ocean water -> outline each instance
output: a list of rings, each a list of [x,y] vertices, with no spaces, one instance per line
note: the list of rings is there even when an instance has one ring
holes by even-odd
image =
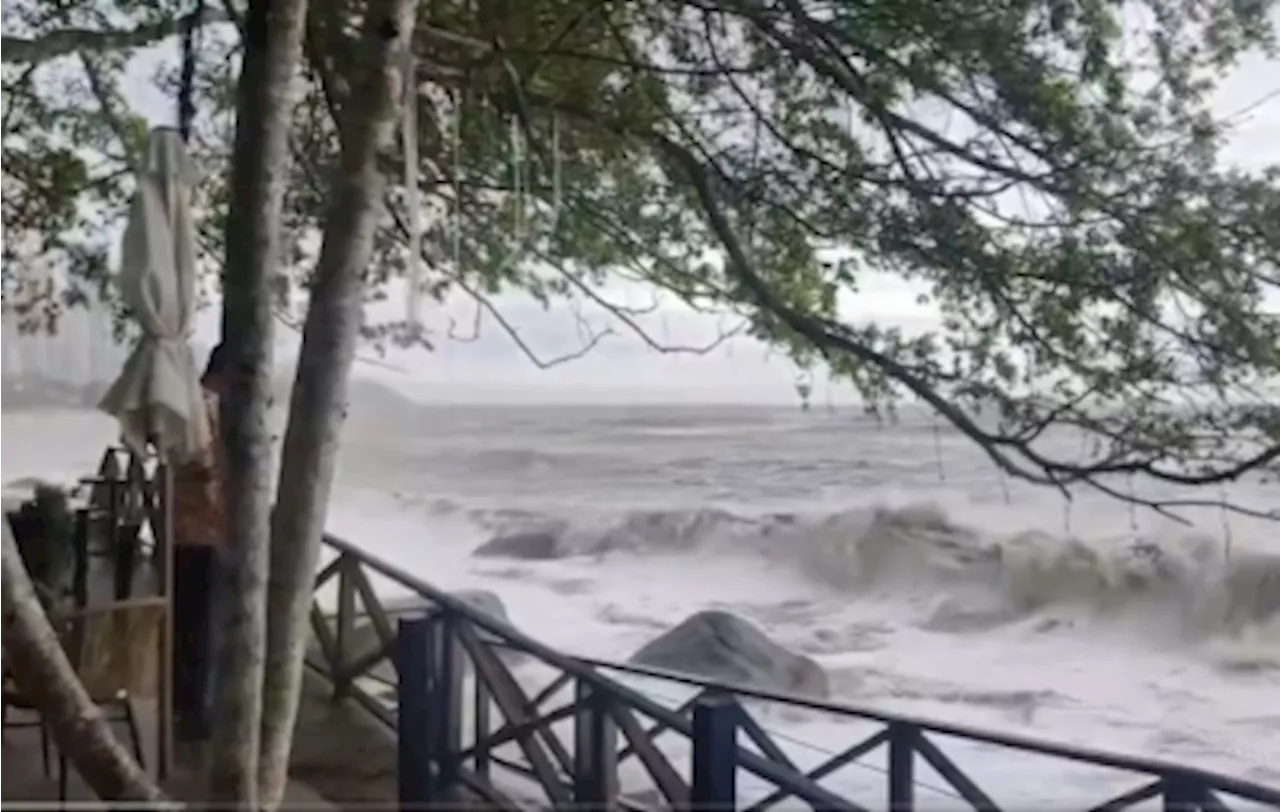
[[[1211,510],[1187,513],[1191,527],[1087,492],[1071,498],[1004,479],[963,439],[917,417],[895,427],[877,425],[855,412],[735,407],[427,407],[371,396],[354,408],[345,433],[339,480],[328,523],[332,531],[445,589],[480,587],[500,594],[515,625],[551,645],[592,658],[621,659],[696,610],[721,607],[753,619],[781,643],[813,657],[829,672],[835,700],[1186,763],[1280,787],[1280,527]],[[69,478],[92,470],[113,429],[105,418],[83,411],[4,412],[3,477]],[[1047,762],[1013,768],[1011,758],[977,754],[958,760],[982,782],[1004,783],[1003,801],[1104,800],[1106,784],[1127,790],[1135,781]],[[760,720],[785,738],[797,762],[812,764],[858,740],[859,731],[845,722],[765,708]],[[540,527],[559,533],[563,556],[549,562],[471,557],[474,548],[499,534]],[[1225,495],[1263,509],[1280,504],[1280,486],[1259,481],[1237,484]],[[870,801],[883,795],[883,777],[866,767],[835,786]],[[671,686],[645,685],[656,697],[676,703],[688,695]],[[955,800],[939,790],[939,809]]]

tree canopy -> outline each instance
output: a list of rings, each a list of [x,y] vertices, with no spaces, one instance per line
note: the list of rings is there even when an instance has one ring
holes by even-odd
[[[696,307],[740,312],[751,334],[854,383],[870,409],[884,414],[903,396],[923,401],[1016,477],[1063,488],[1082,484],[1136,500],[1115,478],[1138,474],[1181,486],[1221,483],[1276,466],[1280,456],[1280,315],[1280,190],[1276,167],[1246,173],[1223,162],[1231,121],[1214,117],[1209,101],[1217,80],[1246,53],[1275,49],[1275,4],[1196,0],[976,0],[972,2],[751,0],[589,2],[583,0],[422,3],[415,43],[425,294],[438,298],[465,291],[501,326],[497,293],[522,289],[541,299],[591,300],[642,333],[632,311],[609,300],[610,280],[642,281]],[[144,62],[137,49],[174,41],[195,11],[167,0],[31,0],[13,3],[4,20],[4,208],[6,284],[32,247],[91,283],[107,280],[104,226],[120,216],[131,185],[128,170],[145,127],[120,90]],[[290,247],[281,265],[281,305],[314,270],[326,182],[339,150],[334,117],[347,104],[359,0],[315,3],[309,18],[302,94],[294,118],[292,179],[285,210]],[[200,13],[195,148],[208,178],[200,190],[204,245],[216,284],[239,39],[232,3]],[[843,319],[841,305],[877,276],[902,277],[924,287],[943,317],[936,329],[911,333],[885,323]],[[369,272],[373,297],[407,271],[411,232],[402,165],[388,165],[390,207]],[[428,344],[441,337],[370,322],[369,335]],[[161,93],[174,96],[179,69],[171,60],[149,60]],[[1047,441],[1064,426],[1089,438],[1080,455]],[[1140,499],[1162,511],[1217,499]]]

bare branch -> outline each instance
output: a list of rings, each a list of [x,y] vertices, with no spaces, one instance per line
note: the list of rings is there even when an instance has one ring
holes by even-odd
[[[499,326],[526,359],[540,369],[548,369],[584,357],[606,338],[617,333],[609,326],[600,331],[590,331],[581,347],[573,351],[548,358],[542,357],[520,334],[519,328],[507,318],[488,296],[462,279],[455,279],[455,284],[472,298]],[[576,315],[579,320],[579,325],[583,324],[580,313]]]

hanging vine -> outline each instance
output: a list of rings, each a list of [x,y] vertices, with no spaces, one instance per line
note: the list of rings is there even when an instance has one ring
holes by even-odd
[[[563,179],[560,122],[558,114],[551,112],[550,119],[551,194],[545,231],[532,228],[533,164],[526,128],[531,125],[523,114],[506,116],[509,194],[512,209],[510,238],[515,245],[499,262],[493,273],[503,277],[529,257],[539,241],[557,230],[563,206]],[[414,55],[407,53],[407,75],[415,76],[414,81],[407,82],[401,136],[405,165],[404,177],[408,260],[406,294],[406,322],[409,330],[400,338],[403,346],[422,342],[422,298],[427,286],[425,266],[425,225],[422,211],[419,138],[421,87],[416,80]],[[452,196],[450,211],[451,227],[442,230],[450,234],[449,253],[455,275],[463,274],[463,235],[465,227],[462,209],[463,170],[461,124],[464,102],[455,97],[448,127],[443,125],[443,116],[436,114],[437,131],[448,134],[442,147],[448,152],[452,166],[450,183]],[[504,65],[514,87],[519,88],[519,78],[508,62]],[[488,106],[482,96],[480,104]]]
[[[1221,497],[1220,500],[1221,506],[1219,507],[1224,543],[1224,557],[1227,561],[1231,561],[1233,550],[1233,532],[1230,514],[1228,510],[1225,506],[1227,503],[1227,490],[1225,485],[1219,484]]]
[[[936,463],[936,467],[940,483],[945,483],[947,480],[942,451],[942,444],[941,429],[937,418],[935,414],[932,424],[932,437]]]
[[[1136,538],[1139,532],[1139,524],[1137,516],[1136,505],[1132,500],[1127,504],[1130,530]],[[1134,476],[1131,472],[1127,478],[1128,482],[1127,487],[1131,496],[1136,494],[1134,483]]]

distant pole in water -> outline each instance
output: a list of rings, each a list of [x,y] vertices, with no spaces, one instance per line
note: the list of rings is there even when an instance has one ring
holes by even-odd
[[[801,401],[801,407],[802,411],[808,411],[810,408],[810,396],[812,392],[812,385],[807,381],[798,381],[795,385],[795,390]]]

